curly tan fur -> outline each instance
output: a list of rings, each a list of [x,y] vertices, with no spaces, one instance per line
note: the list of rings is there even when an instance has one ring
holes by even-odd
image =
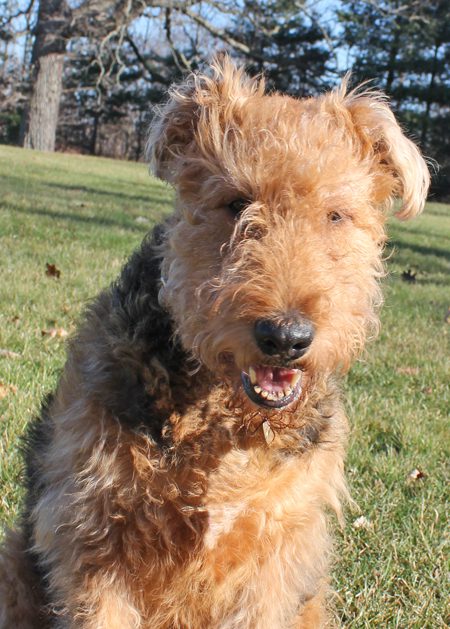
[[[173,215],[148,238],[130,260],[116,283],[93,303],[69,349],[67,363],[57,389],[29,430],[26,449],[28,492],[21,527],[7,539],[0,560],[0,627],[79,629],[309,629],[326,625],[324,605],[330,545],[326,521],[327,507],[339,514],[347,494],[343,473],[347,426],[336,381],[363,348],[367,334],[377,332],[385,218],[395,198],[404,198],[398,217],[409,218],[422,210],[429,181],[426,166],[416,147],[403,135],[382,95],[367,92],[347,92],[345,83],[335,92],[303,101],[265,92],[263,82],[249,78],[226,58],[213,64],[211,74],[196,74],[172,91],[154,121],[149,144],[149,157],[156,174],[176,187],[176,205]],[[302,374],[303,393],[282,411],[254,405],[242,390],[240,373],[251,365],[278,365],[255,344],[254,322],[265,317],[277,322],[295,311],[314,323],[315,336],[309,350],[293,364]],[[230,211],[230,203],[239,197],[248,201],[237,219]]]

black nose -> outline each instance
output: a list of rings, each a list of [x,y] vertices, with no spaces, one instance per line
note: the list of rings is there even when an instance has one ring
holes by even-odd
[[[311,321],[300,315],[296,315],[274,320],[270,319],[263,319],[257,320],[254,326],[254,335],[259,349],[265,354],[271,356],[278,356],[292,360],[299,358],[304,355],[311,344],[314,337],[314,327]]]

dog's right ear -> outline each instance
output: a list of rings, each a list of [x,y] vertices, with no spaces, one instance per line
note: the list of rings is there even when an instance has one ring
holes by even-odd
[[[193,73],[180,85],[170,88],[168,101],[156,110],[150,129],[146,155],[153,173],[160,178],[174,184],[187,157],[191,158],[200,155],[207,158],[212,154],[220,151],[224,134],[234,117],[238,116],[242,102],[252,95],[264,92],[264,82],[247,76],[243,69],[236,66],[227,55],[222,55],[213,60],[208,73]]]

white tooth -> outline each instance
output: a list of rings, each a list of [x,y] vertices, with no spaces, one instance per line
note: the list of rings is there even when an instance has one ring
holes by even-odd
[[[269,393],[265,390],[262,390],[261,395],[262,397],[267,398],[269,397]]]
[[[286,397],[292,394],[292,388],[290,387],[286,387],[288,388],[284,389],[284,396]]]
[[[269,400],[274,401],[276,400],[275,394],[273,393],[269,393],[268,398]]]
[[[285,392],[281,391],[279,391],[277,395],[278,399],[280,400],[285,397]]]
[[[295,372],[291,379],[291,387],[294,388],[296,388],[295,387],[301,378],[302,374],[301,371],[296,371],[298,372]]]
[[[259,386],[254,386],[254,390],[257,394],[261,394],[262,390],[263,389]]]
[[[257,380],[256,373],[253,367],[250,366],[249,369],[249,377],[252,384],[256,384]]]

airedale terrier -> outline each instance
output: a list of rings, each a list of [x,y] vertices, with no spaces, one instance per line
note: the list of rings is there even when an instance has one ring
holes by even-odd
[[[327,507],[339,513],[346,494],[343,467],[347,427],[337,381],[361,349],[368,332],[376,330],[385,218],[396,197],[404,200],[397,217],[406,219],[422,211],[429,182],[427,167],[416,146],[404,136],[383,96],[365,91],[348,92],[345,85],[320,97],[300,100],[264,91],[263,80],[252,79],[225,58],[204,74],[195,74],[170,92],[169,99],[155,117],[149,143],[149,155],[155,174],[175,187],[175,212],[148,237],[126,265],[119,279],[92,304],[69,347],[67,363],[58,386],[29,430],[26,451],[27,495],[21,527],[7,534],[0,561],[0,626],[4,629],[277,629],[322,627],[327,622],[324,608],[330,547],[326,521]]]

